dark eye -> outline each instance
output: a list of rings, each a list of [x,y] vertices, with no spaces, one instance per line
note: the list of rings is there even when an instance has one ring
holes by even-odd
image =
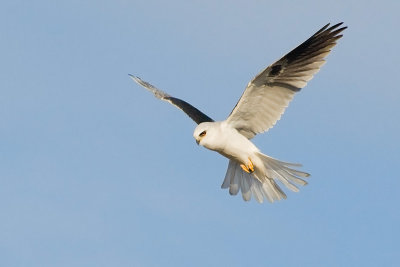
[[[199,136],[202,137],[204,137],[206,135],[206,131],[202,131],[204,132],[201,132]]]

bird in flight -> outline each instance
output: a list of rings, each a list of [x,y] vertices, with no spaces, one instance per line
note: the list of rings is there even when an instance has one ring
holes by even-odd
[[[263,154],[250,140],[256,135],[270,129],[278,121],[296,92],[300,91],[313,77],[325,63],[324,59],[342,36],[341,32],[347,28],[338,23],[332,26],[328,23],[308,39],[274,63],[263,70],[250,81],[241,97],[226,120],[222,121],[215,121],[190,104],[180,99],[173,97],[135,76],[129,75],[133,80],[150,91],[158,98],[168,102],[180,109],[198,124],[194,131],[193,136],[198,144],[208,149],[215,151],[228,158],[230,162],[221,188],[229,188],[230,195],[236,195],[240,190],[244,200],[249,201],[252,196],[261,204],[265,199],[271,202],[287,198],[285,194],[277,183],[279,182],[294,192],[299,192],[298,186],[303,186],[308,183],[304,180],[310,175],[297,169],[302,164],[284,162]]]

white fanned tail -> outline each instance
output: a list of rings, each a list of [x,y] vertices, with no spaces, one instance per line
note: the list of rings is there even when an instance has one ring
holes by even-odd
[[[286,199],[286,195],[275,181],[278,181],[289,189],[295,192],[299,192],[298,185],[306,186],[307,182],[301,178],[305,178],[311,175],[293,168],[302,166],[300,164],[284,162],[270,157],[261,153],[257,153],[264,165],[266,170],[266,174],[260,174],[257,170],[251,174],[244,172],[238,163],[234,160],[230,160],[224,181],[221,187],[224,188],[229,188],[229,192],[231,195],[235,195],[240,191],[242,192],[242,196],[245,201],[249,201],[252,195],[261,204],[265,197],[270,203],[282,199]],[[263,177],[256,178],[257,176],[265,175]]]

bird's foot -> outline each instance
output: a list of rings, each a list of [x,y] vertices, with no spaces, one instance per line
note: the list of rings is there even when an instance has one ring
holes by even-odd
[[[249,160],[247,166],[243,164],[240,164],[241,168],[246,172],[251,174],[252,173],[254,172],[254,166],[250,158],[247,159]]]

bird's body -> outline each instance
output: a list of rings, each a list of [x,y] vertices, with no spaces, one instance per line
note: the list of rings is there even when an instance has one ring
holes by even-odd
[[[228,158],[236,161],[242,164],[247,164],[248,158],[253,157],[254,153],[259,152],[256,146],[248,139],[239,133],[236,129],[231,127],[226,121],[221,121],[217,122],[205,122],[198,125],[195,130],[193,134],[194,138],[198,141],[198,137],[201,132],[206,131],[207,133],[206,138],[199,139],[199,144],[209,149],[217,152]]]
[[[264,197],[272,202],[286,197],[285,193],[281,190],[272,177],[275,177],[293,191],[299,191],[293,184],[305,185],[307,183],[298,177],[309,177],[308,173],[298,171],[290,168],[290,166],[302,166],[298,164],[288,163],[279,161],[261,153],[259,149],[247,138],[241,134],[226,121],[215,122],[204,122],[199,124],[195,129],[193,135],[197,143],[208,149],[215,151],[228,158],[230,161],[225,179],[222,187],[225,188],[229,187],[231,194],[235,195],[241,188],[244,200],[249,200],[252,194],[261,203]]]
[[[158,98],[169,102],[182,110],[198,124],[193,134],[197,144],[201,145],[208,149],[215,151],[228,158],[229,162],[222,188],[229,188],[230,194],[235,195],[240,191],[244,200],[249,201],[252,195],[259,203],[263,202],[264,198],[271,202],[287,197],[276,182],[278,181],[291,190],[297,192],[298,186],[308,184],[304,179],[310,174],[294,169],[302,165],[277,160],[262,153],[251,141],[255,135],[266,131],[275,125],[292,99],[296,92],[301,90],[325,62],[325,58],[336,44],[336,40],[343,36],[339,35],[346,27],[338,28],[342,23],[329,27],[329,23],[300,45],[261,72],[252,80],[248,84],[242,96],[226,120],[216,122],[196,108],[182,100],[171,96],[135,76],[131,76],[135,81],[150,91]]]

